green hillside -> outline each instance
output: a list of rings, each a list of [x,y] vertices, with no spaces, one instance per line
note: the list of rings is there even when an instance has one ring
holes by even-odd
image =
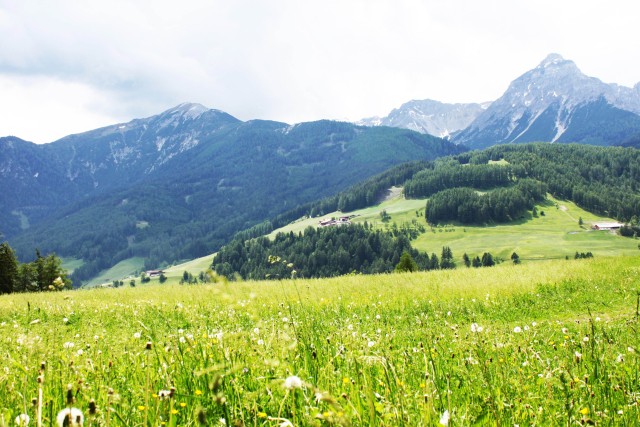
[[[529,213],[525,219],[510,223],[485,226],[450,224],[428,228],[426,232],[411,242],[413,247],[421,251],[440,254],[442,246],[450,246],[460,265],[464,253],[475,256],[487,252],[507,260],[516,251],[523,261],[573,257],[576,252],[591,252],[597,256],[637,255],[639,240],[622,237],[608,231],[591,231],[591,222],[614,222],[613,219],[589,213],[569,201],[560,201],[548,195],[548,201],[535,207],[539,213],[535,218]],[[427,199],[405,199],[401,194],[376,206],[349,212],[336,211],[318,218],[304,218],[274,231],[268,236],[272,238],[278,233],[300,232],[309,226],[317,226],[320,219],[354,214],[353,223],[367,222],[382,230],[391,228],[394,223],[399,227],[405,224],[411,225],[415,220],[425,225],[424,214]],[[382,222],[380,213],[385,210],[390,217],[388,222]],[[582,227],[578,225],[580,217],[584,223]]]

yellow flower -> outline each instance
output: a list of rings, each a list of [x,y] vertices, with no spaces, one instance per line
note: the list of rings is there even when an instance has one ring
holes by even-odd
[[[188,405],[184,402],[182,402],[178,405],[183,408],[187,406]]]
[[[348,384],[350,381],[350,379],[346,377],[343,378],[343,383],[346,384]]]
[[[140,411],[143,411],[147,408],[143,405],[141,405],[136,408]]]
[[[586,407],[582,409],[581,408],[580,413],[584,415],[588,415],[590,411],[589,412],[589,408]]]
[[[267,416],[268,415],[264,412],[260,412],[257,414],[258,418],[266,418]]]
[[[204,393],[200,390],[196,390],[195,392],[196,396],[199,396],[203,394]]]
[[[176,415],[174,414],[178,414],[178,410],[176,409],[172,409],[171,412],[171,414]]]

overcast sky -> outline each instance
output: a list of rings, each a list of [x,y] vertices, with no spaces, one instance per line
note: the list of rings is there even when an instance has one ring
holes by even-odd
[[[51,142],[63,136],[129,120],[154,115],[183,102],[194,102],[225,111],[242,120],[258,118],[294,123],[322,119],[354,120],[375,115],[383,116],[410,99],[433,99],[445,102],[483,102],[497,99],[515,78],[537,65],[552,51],[574,61],[585,74],[631,87],[640,81],[640,4],[637,0],[605,2],[601,0],[463,0],[213,0],[149,1],[0,0],[0,136],[13,135],[38,143]]]

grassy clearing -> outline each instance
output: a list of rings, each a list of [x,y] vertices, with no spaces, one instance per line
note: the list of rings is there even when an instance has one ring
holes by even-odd
[[[111,283],[115,280],[121,280],[127,277],[136,276],[138,272],[142,271],[144,267],[144,259],[140,257],[134,257],[122,261],[112,267],[111,268],[100,273],[101,274],[85,284],[86,287],[91,287],[107,283]]]
[[[83,260],[74,258],[61,258],[62,264],[62,268],[66,270],[69,274],[73,273],[74,270],[80,267],[84,264]]]
[[[164,270],[166,275],[168,279],[175,278],[181,278],[185,270],[195,276],[202,271],[206,271],[211,268],[212,259],[214,254],[207,256],[195,259],[184,263],[169,267]]]
[[[379,276],[350,276],[324,280],[224,283],[197,286],[155,285],[41,294],[0,295],[0,340],[4,343],[0,387],[0,411],[6,422],[25,412],[35,421],[40,406],[44,425],[50,425],[57,412],[66,406],[67,385],[71,385],[73,405],[84,411],[87,425],[222,425],[280,426],[292,425],[435,426],[447,413],[450,426],[485,425],[635,425],[640,416],[639,340],[637,310],[640,276],[639,257],[614,257],[539,263]],[[92,416],[87,409],[94,398],[98,411]],[[38,405],[39,388],[42,392],[42,405]],[[173,391],[169,398],[161,390]]]

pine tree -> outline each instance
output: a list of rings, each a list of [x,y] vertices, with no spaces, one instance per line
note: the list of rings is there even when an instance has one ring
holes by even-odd
[[[395,270],[397,272],[414,272],[418,270],[418,266],[412,257],[409,253],[405,251],[401,256],[399,263],[396,265]]]
[[[11,293],[15,290],[18,274],[18,263],[14,253],[10,246],[5,242],[0,245],[0,294]]]
[[[471,261],[467,253],[464,253],[463,256],[463,260],[464,264],[468,269],[471,265]]]

